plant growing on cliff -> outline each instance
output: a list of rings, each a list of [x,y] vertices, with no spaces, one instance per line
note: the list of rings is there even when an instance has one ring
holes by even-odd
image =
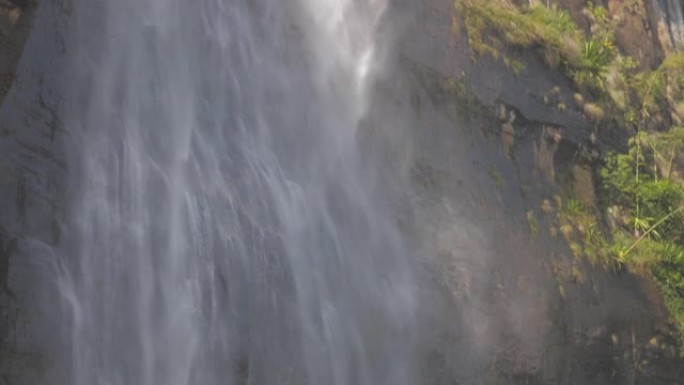
[[[548,64],[554,67],[564,63],[578,63],[581,59],[581,47],[578,43],[581,39],[582,34],[566,12],[555,10],[539,5],[535,5],[522,9],[504,0],[485,1],[471,0],[458,0],[456,4],[463,17],[470,47],[478,55],[488,54],[496,59],[512,60],[505,55],[500,54],[505,45],[517,47],[537,49]]]
[[[684,53],[681,53],[668,56],[656,70],[643,72],[634,75],[630,80],[633,98],[638,101],[641,116],[646,119],[656,115],[664,113],[671,109],[678,115],[680,120],[684,120],[684,110],[681,109],[681,103],[684,98]]]
[[[625,154],[608,154],[605,159],[605,165],[600,171],[602,182],[602,196],[605,204],[616,205],[626,210],[632,217],[631,223],[635,224],[635,230],[646,229],[656,221],[667,216],[679,207],[684,199],[684,190],[680,184],[670,179],[672,163],[680,151],[684,150],[684,133],[661,134],[642,132],[630,140],[630,151]],[[679,215],[671,218],[661,224],[655,235],[661,235],[672,242],[684,242],[684,217]]]
[[[558,223],[560,227],[560,232],[566,240],[571,250],[576,257],[585,257],[593,264],[617,270],[621,267],[621,263],[612,256],[615,254],[613,245],[609,242],[602,230],[596,215],[593,209],[587,206],[575,197],[569,197],[561,201],[558,217]]]
[[[610,66],[613,62],[617,54],[617,50],[612,40],[608,39],[598,39],[593,37],[584,41],[582,45],[582,57],[580,63],[574,66],[569,66],[568,70],[571,77],[579,89],[594,92],[598,94],[604,93],[607,88],[606,81]]]
[[[559,201],[558,225],[571,250],[576,257],[585,257],[591,262],[612,270],[619,270],[625,266],[640,267],[638,270],[651,275],[659,286],[666,304],[679,330],[684,355],[684,185],[670,178],[671,173],[663,170],[666,161],[655,161],[659,158],[667,160],[672,154],[684,152],[684,133],[676,129],[671,133],[648,133],[642,132],[630,140],[628,153],[622,154],[609,153],[599,173],[602,181],[600,206],[605,210],[619,216],[613,223],[612,233],[605,233],[602,229],[596,210],[571,197]]]
[[[651,270],[659,285],[665,299],[666,305],[673,317],[680,332],[681,355],[684,356],[684,273],[682,270],[684,266],[684,250],[681,246],[668,244],[664,245],[660,244],[655,251],[660,257],[658,263],[653,265]]]
[[[476,55],[488,55],[503,62],[517,73],[523,68],[523,64],[509,56],[512,48],[528,49],[539,54],[540,58],[552,68],[560,67],[573,82],[578,90],[594,100],[588,111],[607,111],[588,115],[596,123],[601,122],[605,114],[620,122],[635,125],[641,120],[664,110],[664,103],[666,99],[665,86],[669,84],[670,94],[682,94],[677,90],[684,89],[684,80],[679,88],[671,85],[673,79],[684,79],[683,75],[675,78],[671,73],[684,69],[684,55],[676,55],[666,61],[657,72],[636,73],[637,64],[633,59],[620,55],[615,42],[615,31],[618,23],[605,8],[590,3],[583,12],[591,23],[591,33],[586,37],[566,11],[537,4],[521,7],[508,0],[455,0],[463,20],[470,47]],[[680,103],[679,108],[684,121],[684,103]]]
[[[621,227],[614,230],[613,244],[618,251],[612,256],[620,263],[636,264],[645,267],[654,277],[661,289],[667,306],[679,328],[684,345],[684,186],[671,178],[672,157],[684,150],[684,134],[678,128],[671,133],[651,133],[641,132],[630,140],[630,151],[625,154],[609,154],[601,171],[603,207],[620,207],[620,212],[626,213],[629,218]]]
[[[582,58],[582,46],[585,41],[583,34],[566,11],[550,8],[537,4],[522,8],[515,5],[505,0],[484,1],[480,0],[457,0],[456,5],[463,18],[471,47],[477,54],[485,54],[489,53],[498,58],[498,50],[503,48],[502,43],[521,48],[539,48],[543,51],[550,50],[558,54],[564,62],[574,67],[594,64],[595,60],[602,59],[606,48],[615,47],[612,43],[612,38],[604,37],[600,39],[594,39],[589,46],[585,47],[586,57]]]

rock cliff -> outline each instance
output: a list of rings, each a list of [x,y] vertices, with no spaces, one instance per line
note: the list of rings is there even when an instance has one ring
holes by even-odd
[[[562,234],[568,230],[560,219],[564,199],[572,195],[588,205],[597,205],[597,169],[607,151],[624,151],[633,132],[612,121],[596,122],[576,102],[576,88],[562,71],[550,68],[534,51],[511,49],[505,53],[525,66],[518,74],[505,63],[486,55],[473,59],[462,17],[451,1],[433,0],[398,4],[393,17],[406,22],[398,27],[397,52],[391,72],[380,84],[373,111],[379,116],[397,116],[389,125],[402,128],[405,138],[393,144],[389,162],[404,170],[392,172],[408,175],[406,191],[397,193],[405,214],[400,220],[424,255],[439,255],[438,260],[426,262],[432,274],[443,283],[440,300],[444,302],[445,314],[434,315],[435,330],[448,330],[434,336],[435,352],[432,374],[436,383],[487,384],[678,384],[684,382],[684,361],[680,358],[677,331],[654,282],[635,268],[613,271],[575,253]],[[653,69],[663,61],[665,51],[675,49],[677,38],[663,27],[674,12],[656,2],[634,2],[632,10],[622,2],[604,2],[608,10],[620,20],[617,37],[620,50],[637,58],[640,66]],[[559,1],[580,24],[588,28],[583,1]],[[383,153],[379,147],[370,153]]]

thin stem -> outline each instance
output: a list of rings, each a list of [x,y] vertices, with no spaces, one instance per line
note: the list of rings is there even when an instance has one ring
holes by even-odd
[[[639,186],[639,172],[641,149],[641,143],[638,137],[636,139],[637,148],[636,163],[636,188],[635,192],[636,196],[636,219],[634,222],[634,233],[637,234],[638,228],[638,221],[640,214],[640,209]]]
[[[667,179],[670,180],[671,180],[672,175],[672,171],[675,160],[676,160],[677,154],[674,147],[672,147],[671,155],[668,167],[668,174]]]

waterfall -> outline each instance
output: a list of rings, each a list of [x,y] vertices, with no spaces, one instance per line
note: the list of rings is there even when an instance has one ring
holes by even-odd
[[[407,249],[373,185],[373,166],[361,163],[357,146],[357,126],[367,107],[370,88],[382,62],[383,45],[377,43],[377,30],[386,6],[384,0],[74,0],[71,15],[68,87],[64,91],[64,120],[72,141],[69,215],[61,255],[60,292],[66,310],[69,341],[63,360],[68,369],[69,385],[291,384],[332,385],[396,385],[417,383],[412,361],[417,298],[414,271]]]
[[[682,0],[660,0],[661,9],[664,11],[667,16],[667,21],[669,30],[674,46],[679,50],[684,49],[684,9]]]

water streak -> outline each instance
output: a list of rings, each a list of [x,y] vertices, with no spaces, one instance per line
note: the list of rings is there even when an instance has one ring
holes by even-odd
[[[380,63],[375,33],[387,4],[378,0],[76,0],[73,13],[72,87],[66,94],[70,104],[65,122],[74,134],[73,210],[68,228],[60,286],[71,315],[70,385],[282,384],[396,385],[415,383],[411,362],[416,290],[408,255],[390,217],[378,206],[368,181],[372,174],[359,160],[356,130],[368,104],[368,92]]]

